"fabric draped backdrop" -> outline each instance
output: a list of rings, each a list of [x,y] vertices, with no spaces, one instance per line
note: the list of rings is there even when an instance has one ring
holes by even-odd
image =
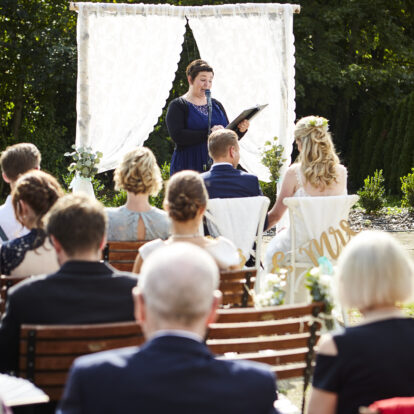
[[[270,174],[260,161],[260,152],[266,142],[276,136],[285,149],[284,157],[289,159],[292,148],[295,113],[294,67],[293,5],[265,4],[247,4],[189,7],[164,5],[77,3],[78,13],[78,55],[77,122],[76,146],[86,145],[104,153],[99,172],[114,168],[118,165],[124,154],[147,139],[162,112],[174,80],[184,38],[187,17],[202,58],[208,61],[215,71],[212,94],[224,104],[230,121],[243,110],[254,105],[268,103],[268,107],[252,122],[248,132],[241,142],[241,165],[267,182]]]

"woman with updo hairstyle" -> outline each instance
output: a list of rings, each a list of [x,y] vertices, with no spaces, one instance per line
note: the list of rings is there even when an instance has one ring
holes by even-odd
[[[187,242],[195,244],[203,248],[210,253],[217,263],[220,269],[224,270],[240,268],[240,257],[238,251],[231,241],[221,236],[216,239],[211,239],[200,234],[200,228],[206,208],[208,199],[208,195],[203,180],[199,174],[193,171],[181,171],[170,178],[167,186],[164,207],[168,214],[171,220],[171,235],[165,242],[159,239],[145,244],[139,249],[139,253],[135,262],[133,271],[138,274],[143,262],[152,252],[162,246],[177,242]]]
[[[170,135],[175,144],[174,152],[171,160],[170,175],[182,170],[194,170],[202,173],[210,169],[212,162],[208,154],[207,144],[208,134],[208,101],[206,93],[212,86],[214,75],[213,68],[205,61],[200,58],[191,62],[186,69],[186,75],[189,86],[188,90],[183,96],[176,98],[169,103],[166,119],[166,124]],[[211,118],[210,131],[213,132],[218,129],[225,128],[229,123],[227,115],[223,106],[218,100],[211,98]],[[249,126],[249,121],[245,120],[239,123],[235,131],[239,138],[243,137]]]
[[[161,174],[154,155],[151,150],[145,147],[137,147],[125,155],[121,164],[115,171],[114,175],[115,187],[116,190],[124,189],[127,193],[127,200],[126,204],[120,207],[107,209],[108,219],[108,240],[117,241],[153,240],[157,238],[167,239],[169,232],[170,223],[167,214],[163,211],[150,205],[149,200],[149,195],[156,196],[162,188],[162,181]]]
[[[44,228],[44,218],[46,214],[54,204],[64,193],[56,179],[48,173],[38,170],[32,170],[19,177],[12,192],[12,203],[17,221],[30,230],[28,234],[5,243],[1,246],[0,255],[0,265],[1,273],[7,275],[24,276],[53,273],[59,269],[55,251],[46,235]]]
[[[328,125],[328,120],[322,117],[314,116],[309,116],[301,119],[295,125],[294,135],[299,151],[298,161],[289,167],[283,179],[280,193],[277,198],[276,202],[268,214],[268,229],[272,228],[281,218],[288,208],[282,201],[287,197],[303,197],[347,195],[347,170],[340,162],[334,147]],[[275,235],[267,247],[265,262],[265,266],[269,271],[272,266],[272,258],[274,253],[280,251],[285,252],[285,247],[290,250],[289,228],[285,228]]]

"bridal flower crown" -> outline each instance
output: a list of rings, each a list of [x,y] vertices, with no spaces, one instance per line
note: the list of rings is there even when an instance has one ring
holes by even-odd
[[[307,128],[314,127],[328,126],[328,120],[325,118],[317,116],[311,116],[307,121],[306,126]]]

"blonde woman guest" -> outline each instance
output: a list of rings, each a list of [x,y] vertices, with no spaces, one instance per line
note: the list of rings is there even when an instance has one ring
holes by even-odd
[[[238,251],[231,241],[223,237],[219,237],[214,240],[199,234],[199,230],[204,214],[207,205],[208,197],[204,182],[200,175],[196,172],[187,170],[177,173],[170,179],[167,185],[164,207],[168,213],[171,220],[171,235],[168,240],[164,241],[158,239],[146,244],[139,249],[139,253],[135,262],[133,272],[139,273],[143,261],[154,251],[162,246],[177,242],[189,242],[197,245],[205,249],[216,261],[220,269],[224,270],[241,268],[239,267],[240,259]]]
[[[158,238],[166,239],[168,237],[170,224],[167,214],[163,211],[150,205],[149,200],[150,195],[156,196],[162,187],[162,181],[161,174],[154,155],[151,150],[145,147],[138,147],[126,154],[121,164],[115,171],[114,178],[116,190],[124,189],[127,193],[127,201],[125,205],[117,208],[108,208],[107,211],[109,221],[108,228],[108,240],[117,240],[121,241],[138,240],[152,240]]]
[[[313,387],[309,404],[308,414],[357,413],[360,406],[368,406],[375,401],[395,397],[405,397],[414,396],[414,319],[406,317],[396,304],[413,300],[414,282],[414,271],[413,264],[402,246],[389,234],[376,231],[359,233],[347,246],[338,261],[337,280],[338,299],[343,306],[350,308],[357,308],[364,318],[358,325],[347,328],[341,332],[323,337],[320,341],[313,381]]]
[[[328,122],[325,118],[314,116],[309,116],[299,120],[295,126],[294,135],[299,151],[298,162],[290,166],[285,175],[283,180],[280,194],[277,198],[276,202],[268,214],[268,228],[273,227],[281,218],[288,208],[282,201],[287,197],[307,197],[347,195],[347,170],[340,162],[334,147],[328,126]],[[290,250],[290,235],[289,228],[284,228],[272,239],[267,248],[265,263],[265,268],[270,269],[274,253],[281,251],[285,253]]]
[[[22,175],[16,182],[12,194],[12,203],[17,221],[30,230],[28,234],[5,243],[1,246],[0,255],[0,268],[3,275],[26,276],[52,273],[58,270],[59,266],[55,251],[46,235],[44,228],[44,217],[57,200],[64,192],[55,178],[46,172],[36,170],[32,170]]]

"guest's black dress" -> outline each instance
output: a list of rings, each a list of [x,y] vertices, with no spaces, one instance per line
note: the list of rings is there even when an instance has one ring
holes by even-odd
[[[313,387],[338,394],[337,414],[357,414],[360,406],[368,406],[375,401],[388,398],[414,396],[414,318],[394,318],[347,328],[341,333],[333,336],[338,352],[337,356],[318,355],[313,380]]]

